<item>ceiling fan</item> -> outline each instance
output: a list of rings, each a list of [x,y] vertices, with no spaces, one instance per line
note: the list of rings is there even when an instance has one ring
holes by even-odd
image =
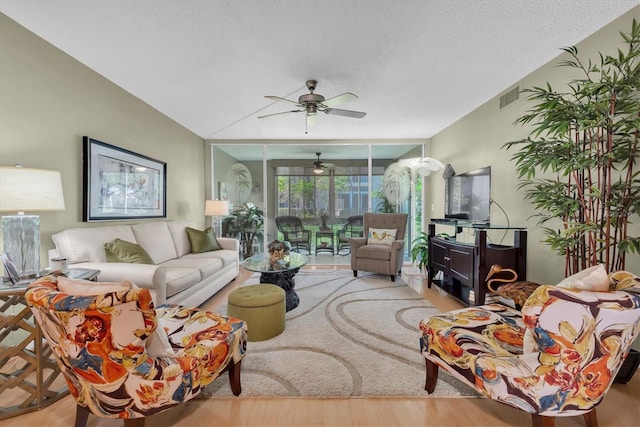
[[[321,161],[320,158],[321,153],[317,151],[316,156],[317,154],[317,159],[313,164],[313,170],[315,174],[321,174],[323,173],[325,169],[331,169],[335,167],[335,164]]]
[[[333,108],[358,98],[355,94],[348,92],[342,94],[328,99],[325,99],[322,95],[314,93],[317,85],[317,80],[307,80],[306,85],[310,93],[302,95],[295,101],[276,96],[265,96],[266,98],[277,101],[293,104],[300,109],[281,112],[260,116],[257,118],[262,118],[284,114],[306,112],[306,123],[307,127],[313,126],[316,120],[318,111],[327,114],[336,115],[353,118],[362,118],[366,116],[365,112]]]

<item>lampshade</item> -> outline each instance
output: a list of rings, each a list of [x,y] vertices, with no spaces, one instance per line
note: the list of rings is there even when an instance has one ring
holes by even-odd
[[[316,168],[312,171],[316,174],[321,174],[323,173],[323,169],[321,168]]]
[[[205,216],[224,216],[229,214],[229,202],[226,200],[206,200],[205,209]]]
[[[36,169],[32,168],[0,166],[0,211],[5,212],[34,211],[53,211],[65,209],[62,185],[60,172],[54,170]]]

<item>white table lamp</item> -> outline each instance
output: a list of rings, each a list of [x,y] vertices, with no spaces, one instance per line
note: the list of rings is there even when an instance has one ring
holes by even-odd
[[[226,200],[206,200],[205,209],[205,216],[212,216],[213,220],[215,224],[215,231],[216,237],[222,237],[222,222],[221,217],[229,215],[229,202]]]
[[[40,218],[36,215],[25,215],[24,211],[59,211],[65,209],[60,171],[28,168],[0,166],[0,212],[16,212],[17,214],[2,217],[2,224],[4,253],[8,254],[15,264],[21,277],[32,277],[40,272]]]

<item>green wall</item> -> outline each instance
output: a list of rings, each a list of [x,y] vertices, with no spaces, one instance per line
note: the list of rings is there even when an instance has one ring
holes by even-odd
[[[84,135],[160,160],[167,162],[167,219],[192,219],[204,226],[205,179],[203,155],[205,148],[204,140],[16,23],[5,15],[0,14],[0,165],[22,164],[27,167],[55,169],[61,171],[63,183],[66,211],[41,213],[42,265],[47,263],[46,249],[53,247],[50,235],[65,228],[103,225],[106,223],[82,223],[82,139]]]
[[[553,253],[547,245],[540,243],[544,237],[538,226],[535,218],[529,218],[534,212],[529,202],[524,200],[522,192],[517,190],[517,177],[510,159],[514,152],[500,148],[507,142],[522,139],[529,134],[528,128],[513,125],[514,121],[532,107],[533,103],[525,100],[522,94],[519,100],[500,110],[499,103],[500,94],[479,107],[463,118],[431,138],[431,155],[444,163],[450,163],[458,173],[490,165],[492,169],[492,196],[507,212],[512,225],[526,226],[528,230],[528,279],[542,283],[556,283],[564,277],[564,258]],[[629,32],[633,18],[640,19],[640,5],[577,45],[581,58],[592,58],[597,61],[599,52],[615,54],[615,49],[622,47],[620,31]],[[517,82],[505,82],[504,93],[518,85],[521,89],[544,84],[548,81],[555,88],[560,88],[562,83],[572,78],[569,69],[555,67],[562,56],[558,57]],[[444,217],[444,181],[431,179],[431,211],[431,217]],[[640,257],[635,255],[627,258],[626,268],[640,275]],[[491,222],[506,224],[506,219],[500,210],[491,206]],[[629,229],[630,235],[640,236],[640,220],[636,216],[635,223]],[[500,241],[502,232],[494,232],[491,236],[494,242]]]

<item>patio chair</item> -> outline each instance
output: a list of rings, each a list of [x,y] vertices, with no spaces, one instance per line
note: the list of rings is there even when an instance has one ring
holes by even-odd
[[[348,251],[340,255],[348,255],[350,252],[350,247],[349,240],[353,237],[363,237],[363,215],[354,215],[348,217],[346,222],[343,224],[341,229],[336,232],[336,245],[338,255],[343,249],[347,249]]]
[[[278,231],[283,234],[283,240],[290,243],[292,250],[299,252],[300,248],[304,249],[309,253],[311,253],[311,231],[306,229],[305,228],[300,218],[296,216],[278,216],[275,220]]]

